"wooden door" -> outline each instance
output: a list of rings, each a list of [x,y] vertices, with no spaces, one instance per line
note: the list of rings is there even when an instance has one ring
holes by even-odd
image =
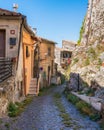
[[[5,57],[5,30],[0,30],[0,57]]]

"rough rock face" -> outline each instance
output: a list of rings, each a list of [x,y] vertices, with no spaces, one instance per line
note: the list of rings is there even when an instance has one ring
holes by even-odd
[[[84,27],[84,31],[83,36],[81,41],[82,45],[94,44],[96,46],[98,44],[100,43],[98,42],[104,42],[104,32],[103,34],[104,30],[104,0],[89,0],[89,4],[87,14],[85,18]]]
[[[81,40],[81,44],[78,46],[73,54],[73,56],[71,66],[71,74],[75,73],[74,74],[74,76],[71,76],[70,79],[70,84],[71,88],[73,85],[75,88],[75,85],[78,74],[79,72],[80,77],[79,79],[80,83],[80,87],[85,87],[87,86],[95,88],[98,90],[102,89],[101,90],[101,91],[97,91],[96,94],[99,95],[104,88],[104,0],[89,0],[89,4],[87,14],[85,18],[83,30],[83,34]],[[76,87],[78,87],[77,84]],[[102,97],[104,97],[103,95]]]

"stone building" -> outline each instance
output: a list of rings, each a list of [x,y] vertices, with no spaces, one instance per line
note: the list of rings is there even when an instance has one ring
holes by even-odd
[[[0,94],[1,92],[0,99],[1,97],[0,104],[0,116],[5,113],[6,113],[6,109],[8,105],[9,102],[14,102],[19,100],[21,99],[19,98],[24,96],[23,79],[23,62],[22,39],[21,37],[23,20],[22,19],[22,15],[19,13],[17,13],[2,9],[0,9],[0,83]]]
[[[41,81],[40,83],[40,87],[45,87],[50,85],[52,76],[54,76],[55,72],[54,74],[54,60],[55,56],[54,54],[55,48],[55,44],[57,44],[53,41],[47,40],[49,39],[41,38],[41,43],[39,49],[40,47],[40,49],[39,53],[40,51],[39,58],[40,59],[39,62],[40,60],[39,65],[40,80]]]
[[[61,48],[60,48],[56,46],[55,49],[55,62],[59,67],[60,65],[60,58],[61,52]]]
[[[8,104],[10,102],[20,101],[24,99],[25,95],[29,94],[29,87],[32,76],[33,67],[33,63],[32,62],[34,58],[34,44],[37,43],[38,39],[35,35],[35,33],[30,28],[27,23],[26,16],[22,15],[22,14],[6,10],[2,9],[0,9],[0,109],[0,116],[1,116],[6,113]]]
[[[60,63],[62,68],[66,68],[71,62],[72,52],[75,50],[76,44],[75,42],[63,40],[62,43],[62,47],[60,57]]]
[[[36,38],[35,34],[30,28],[26,22],[25,20],[25,24],[23,26],[23,33],[22,31],[23,38],[22,42],[23,46],[23,71],[24,81],[24,85],[25,95],[32,94],[38,95],[39,91],[38,86],[39,88],[38,84],[37,79],[34,75],[35,71],[34,73],[35,66],[36,68],[35,63],[36,65],[35,61],[36,62],[34,57],[35,51],[35,47],[38,43],[39,45],[41,41],[37,36]]]

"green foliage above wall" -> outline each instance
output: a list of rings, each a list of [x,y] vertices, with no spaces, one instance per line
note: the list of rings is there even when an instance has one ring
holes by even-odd
[[[85,30],[84,29],[85,17],[82,23],[82,25],[80,31],[79,40],[77,42],[79,46],[82,38],[82,36]]]

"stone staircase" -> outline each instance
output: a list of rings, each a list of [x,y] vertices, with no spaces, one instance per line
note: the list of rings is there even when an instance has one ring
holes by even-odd
[[[32,78],[30,82],[29,95],[36,95],[36,97],[39,93],[39,85],[37,83],[37,78]]]

